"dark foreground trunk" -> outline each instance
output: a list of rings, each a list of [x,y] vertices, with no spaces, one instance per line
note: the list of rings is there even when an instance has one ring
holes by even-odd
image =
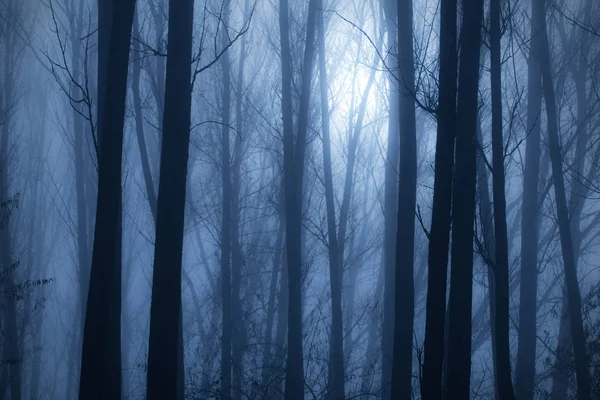
[[[470,398],[472,284],[473,272],[473,233],[475,205],[476,179],[476,139],[478,104],[478,92],[480,49],[483,14],[483,0],[464,0],[464,6],[460,50],[460,61],[456,140],[456,162],[453,189],[453,219],[451,265],[451,276],[449,304],[448,364],[447,369],[447,394],[449,399],[466,399]]]
[[[413,32],[413,7],[412,0],[398,0],[398,16],[399,20],[398,35],[399,130],[400,152],[396,250],[394,332],[391,399],[411,399],[412,388],[413,334],[414,312],[414,244],[417,176],[417,156],[416,123],[414,95],[415,90],[414,77]]]
[[[527,133],[525,163],[523,182],[523,194],[521,240],[521,277],[519,311],[518,344],[515,379],[515,395],[520,400],[532,400],[534,396],[536,341],[537,277],[538,271],[539,217],[538,193],[540,166],[540,126],[541,96],[541,75],[539,58],[540,38],[539,31],[543,25],[544,10],[542,2],[538,0],[532,0],[531,44],[528,64]]]
[[[121,394],[121,345],[120,341],[121,327],[121,186],[122,155],[129,49],[135,6],[135,0],[127,0],[113,4],[111,29],[106,76],[106,87],[103,112],[100,116],[98,182],[98,194],[92,263],[85,320],[79,394],[80,399],[96,399],[119,398]]]
[[[506,215],[503,126],[502,103],[501,60],[501,34],[500,0],[491,0],[490,7],[490,33],[491,85],[492,109],[492,142],[493,164],[493,184],[495,243],[495,260],[493,286],[493,297],[495,310],[492,328],[495,333],[494,345],[495,349],[495,380],[496,394],[499,400],[511,400],[515,398],[512,386],[510,358],[509,329],[509,260]]]
[[[446,312],[446,293],[450,227],[451,225],[452,174],[454,163],[454,145],[456,122],[457,62],[456,47],[456,35],[457,25],[456,16],[457,4],[456,0],[441,0],[440,44],[439,101],[437,116],[437,133],[435,159],[434,184],[432,219],[429,241],[428,274],[428,284],[426,310],[426,323],[424,347],[424,362],[421,392],[424,400],[439,400],[442,395],[442,375],[444,355],[444,339]]]
[[[181,279],[185,198],[190,129],[191,95],[191,60],[192,56],[193,0],[176,1],[172,0],[169,5],[169,32],[164,115],[160,170],[160,178],[157,201],[157,211],[150,327],[147,385],[147,398],[151,400],[174,399],[178,397],[178,374],[180,358]]]

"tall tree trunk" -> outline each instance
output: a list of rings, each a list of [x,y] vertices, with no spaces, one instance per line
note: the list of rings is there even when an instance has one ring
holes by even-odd
[[[531,45],[528,62],[527,132],[525,162],[523,177],[523,203],[522,207],[520,293],[519,309],[518,344],[515,378],[515,394],[518,399],[530,400],[534,398],[535,361],[536,349],[537,279],[538,269],[539,219],[538,192],[540,168],[540,142],[541,138],[540,117],[542,96],[541,91],[540,48],[540,31],[543,27],[544,11],[543,2],[536,0],[532,0],[531,29],[530,33]]]
[[[231,271],[230,267],[231,255],[231,175],[229,132],[231,93],[231,66],[228,50],[221,57],[223,80],[222,105],[221,159],[222,181],[222,215],[221,238],[221,280],[222,314],[221,359],[221,399],[230,400],[231,396],[231,345],[232,327],[231,290]],[[224,30],[229,27],[229,8],[227,4],[223,13]],[[227,33],[223,32],[223,43],[227,42]]]
[[[78,111],[83,111],[81,105],[79,110],[73,108],[72,112],[74,141],[73,142],[75,178],[76,205],[77,215],[77,240],[78,282],[79,286],[77,304],[73,321],[73,330],[68,360],[65,396],[73,396],[72,392],[76,387],[75,383],[77,371],[77,363],[82,345],[84,320],[90,275],[90,258],[88,234],[88,218],[91,213],[87,198],[91,195],[90,190],[86,190],[86,165],[84,156],[85,152],[85,135],[87,131],[82,117]],[[83,3],[79,2],[76,15],[73,19],[69,38],[71,47],[71,69],[76,80],[80,78],[81,66],[81,44],[79,40],[79,35],[82,31],[83,13]],[[76,96],[78,89],[75,82],[71,82],[71,96]],[[102,108],[98,105],[98,111]]]
[[[332,400],[341,400],[345,399],[344,384],[343,322],[342,306],[343,254],[339,250],[338,240],[343,241],[343,237],[337,237],[331,155],[331,143],[329,126],[328,87],[325,44],[325,32],[322,1],[318,1],[318,13],[317,20],[318,27],[319,73],[320,83],[323,144],[323,156],[325,195],[327,212],[328,244],[331,302],[331,312],[332,317],[329,344],[329,355],[328,398]]]
[[[119,398],[121,394],[121,320],[120,316],[121,304],[121,181],[123,138],[129,55],[129,48],[136,0],[129,0],[113,4],[111,29],[109,46],[110,52],[107,62],[106,89],[100,135],[98,197],[89,291],[85,319],[79,397],[85,399]]]
[[[397,84],[392,74],[388,73],[389,113],[387,147],[385,168],[384,199],[384,230],[383,257],[384,279],[382,332],[381,336],[382,376],[382,400],[390,400],[392,373],[393,340],[394,332],[394,298],[396,254],[395,248],[397,231],[398,183],[397,173],[398,169],[399,139],[399,119],[394,115],[399,108],[399,94]],[[387,32],[389,53],[393,54],[397,45],[397,2],[393,0],[385,0],[384,5],[384,15]]]
[[[570,326],[575,359],[575,369],[577,381],[577,395],[580,400],[590,400],[590,387],[589,364],[585,347],[585,337],[582,318],[581,299],[577,275],[575,254],[571,229],[569,219],[562,166],[562,156],[558,128],[558,117],[552,75],[550,54],[546,24],[540,31],[540,56],[544,98],[546,105],[548,128],[548,138],[550,153],[561,245],[565,275],[566,290],[568,298]]]
[[[148,363],[147,396],[149,400],[172,398],[177,398],[180,393],[178,386],[178,375],[181,368],[181,283],[183,238],[187,167],[189,145],[191,108],[191,65],[193,18],[194,0],[178,1],[170,0],[169,5],[169,33],[163,129],[157,211],[152,294]]]
[[[417,176],[417,149],[416,130],[413,40],[413,7],[412,0],[398,0],[398,33],[399,109],[399,131],[400,153],[396,254],[395,287],[395,314],[391,398],[396,399],[401,398],[409,400],[412,396],[413,329],[414,319],[414,244]]]
[[[302,207],[305,151],[314,56],[316,15],[316,0],[311,0],[309,4],[305,50],[303,65],[302,83],[296,140],[294,144],[292,97],[292,64],[289,37],[289,8],[287,0],[280,0],[280,12],[279,16],[282,68],[282,103],[283,125],[283,161],[286,225],[286,240],[289,295],[288,328],[288,353],[286,369],[285,400],[302,400],[304,396],[304,380],[302,334]]]
[[[288,280],[288,305],[288,354],[286,368],[285,400],[304,399],[304,381],[302,339],[300,332],[295,332],[302,327],[301,287],[300,278],[297,282],[295,278],[301,277],[300,246],[300,233],[301,229],[298,219],[301,219],[300,207],[294,199],[298,196],[297,187],[293,182],[295,178],[293,117],[292,88],[292,64],[289,35],[290,33],[288,0],[280,0],[279,21],[280,29],[282,88],[283,147],[284,152],[283,163],[286,230],[285,251]],[[283,292],[283,285],[281,285],[279,293]],[[278,328],[282,322],[278,320]],[[288,279],[290,274],[293,279]],[[294,211],[298,215],[293,215]]]
[[[10,211],[2,208],[0,212],[0,272],[3,280],[1,289],[2,293],[2,339],[3,344],[1,361],[4,366],[1,377],[3,384],[0,393],[0,397],[5,397],[4,384],[7,384],[11,400],[21,400],[22,395],[21,380],[21,367],[22,363],[20,338],[18,333],[17,318],[17,296],[11,293],[15,284],[14,273],[16,262],[13,257],[13,245],[11,235]],[[11,163],[9,158],[10,138],[12,127],[12,108],[14,101],[14,67],[13,63],[15,53],[13,35],[9,33],[5,39],[2,70],[2,93],[0,93],[0,111],[3,115],[0,134],[0,203],[9,200],[9,183],[8,167]],[[13,15],[16,10],[15,6],[11,1],[7,7],[8,14]]]
[[[471,324],[473,263],[473,235],[476,183],[476,138],[478,107],[479,66],[483,15],[483,0],[464,0],[463,5],[463,17],[461,33],[458,101],[457,105],[456,156],[455,174],[453,186],[453,195],[451,267],[449,306],[448,360],[447,375],[447,394],[449,399],[466,399],[470,397],[471,351]]]
[[[585,177],[584,172],[589,135],[587,128],[588,117],[587,82],[587,62],[590,45],[589,32],[582,30],[577,38],[580,46],[577,52],[577,64],[573,60],[570,64],[576,91],[577,105],[577,119],[575,161],[575,172],[572,177],[569,210],[571,214],[570,222],[575,266],[578,265],[581,248],[582,234],[580,226],[582,213],[590,187],[583,183],[592,176]],[[556,356],[552,378],[552,387],[551,398],[557,400],[568,396],[569,376],[571,372],[572,338],[569,327],[570,323],[568,297],[568,292],[563,287],[558,341],[555,352]],[[587,0],[581,10],[583,18],[592,14],[592,1]],[[597,168],[592,167],[589,175],[597,172]],[[592,166],[598,165],[592,162]]]
[[[244,80],[244,69],[246,57],[246,34],[241,39],[240,54],[236,90],[235,102],[236,130],[232,171],[232,209],[231,214],[232,256],[231,260],[232,278],[232,358],[234,378],[234,386],[237,393],[236,397],[240,398],[239,394],[244,392],[243,384],[244,370],[243,356],[247,345],[246,329],[243,314],[242,302],[240,295],[242,280],[242,269],[245,264],[243,260],[240,232],[241,210],[241,170],[244,151],[244,142],[242,141],[243,121],[242,109]],[[244,11],[244,19],[248,18],[249,12],[249,0],[245,0]]]
[[[243,93],[244,81],[244,67],[247,54],[246,43],[246,34],[241,39],[240,54],[238,65],[235,102],[236,130],[231,178],[232,183],[231,192],[231,279],[232,335],[232,360],[234,397],[239,398],[244,391],[243,384],[243,378],[245,374],[243,358],[247,343],[246,328],[243,313],[242,301],[240,294],[242,283],[242,269],[245,264],[243,259],[240,234],[241,204],[240,194],[241,190],[241,170],[244,151],[244,144],[242,140],[243,120],[242,104],[244,99]],[[245,0],[243,14],[244,19],[249,18],[250,8],[249,0]]]
[[[452,201],[452,177],[454,166],[454,146],[456,123],[457,63],[457,0],[441,0],[440,45],[439,96],[437,115],[437,133],[435,159],[433,204],[431,229],[429,238],[428,263],[428,284],[426,308],[426,322],[424,346],[424,360],[421,391],[424,400],[437,400],[442,398],[442,378],[445,350],[446,295],[448,259]]]
[[[489,35],[490,43],[492,115],[493,188],[495,240],[495,258],[493,286],[494,295],[495,317],[493,328],[495,332],[495,381],[496,391],[499,400],[510,400],[515,398],[512,386],[510,358],[509,329],[509,262],[506,215],[503,126],[502,103],[501,56],[501,0],[491,0],[490,7],[490,31]]]
[[[140,158],[146,194],[153,220],[154,228],[156,228],[157,208],[157,197],[150,166],[148,149],[145,137],[143,119],[143,113],[141,103],[140,78],[141,74],[141,57],[135,57],[133,62],[132,81],[132,85],[136,133],[136,137],[140,154]],[[178,400],[183,400],[184,394],[184,361],[182,315],[179,322],[179,348],[178,352],[179,356],[178,367]],[[133,48],[134,54],[140,54],[140,50],[139,41],[133,41]],[[137,14],[134,19],[134,30],[139,37],[139,28]],[[182,272],[184,278],[191,279],[184,268]],[[201,316],[200,309],[196,307],[197,316]]]

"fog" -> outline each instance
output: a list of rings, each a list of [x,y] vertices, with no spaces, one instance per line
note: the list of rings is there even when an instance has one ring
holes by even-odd
[[[600,399],[600,113],[600,4],[593,0],[306,0],[0,0],[0,399],[220,399],[224,400],[477,399]]]

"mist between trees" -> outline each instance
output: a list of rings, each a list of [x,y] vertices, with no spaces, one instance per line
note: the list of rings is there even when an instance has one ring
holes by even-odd
[[[600,3],[593,0],[273,0],[0,0],[0,399],[115,399],[326,400],[599,399],[600,391]]]

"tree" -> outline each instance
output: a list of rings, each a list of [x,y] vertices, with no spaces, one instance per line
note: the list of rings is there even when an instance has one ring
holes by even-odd
[[[19,207],[19,194],[9,193],[12,171],[16,164],[10,150],[15,140],[14,133],[16,122],[14,106],[19,95],[16,82],[17,76],[16,71],[19,66],[18,57],[19,51],[17,34],[8,30],[7,18],[0,21],[0,50],[2,54],[3,61],[0,67],[0,292],[0,305],[2,312],[0,319],[0,330],[2,339],[1,354],[0,359],[3,364],[0,377],[3,383],[0,389],[0,396],[5,397],[8,391],[11,400],[21,400],[23,394],[22,387],[23,377],[22,368],[24,340],[19,333],[16,282],[16,269],[20,264],[15,250],[16,244],[12,234],[16,224],[13,218],[15,209]],[[10,1],[0,7],[0,11],[12,20],[21,18],[21,14],[16,2]]]
[[[329,358],[328,397],[333,400],[341,400],[345,398],[344,387],[344,359],[343,336],[342,298],[343,266],[343,252],[339,252],[340,246],[338,239],[344,242],[345,238],[337,236],[334,200],[334,189],[332,172],[331,149],[331,144],[329,124],[328,89],[325,43],[325,30],[322,0],[316,5],[319,9],[317,17],[318,33],[319,68],[319,79],[320,83],[323,144],[323,162],[325,194],[327,214],[328,247],[332,318],[329,345]]]
[[[492,0],[490,4],[490,34],[491,87],[492,107],[492,141],[493,163],[493,184],[495,243],[495,264],[493,269],[494,277],[493,282],[495,313],[493,328],[495,332],[495,375],[496,392],[500,400],[509,400],[515,398],[512,386],[511,375],[509,335],[509,259],[507,233],[505,185],[503,122],[502,107],[501,20],[501,0]]]
[[[395,247],[397,238],[398,184],[399,128],[399,118],[395,115],[399,108],[399,96],[398,85],[393,73],[388,71],[388,92],[389,104],[387,148],[386,152],[384,194],[384,221],[383,266],[384,272],[383,315],[381,341],[382,371],[382,398],[386,400],[390,399],[392,376],[392,366],[394,331],[395,287],[395,278],[396,256]],[[393,0],[387,0],[383,2],[385,23],[387,32],[387,45],[392,59],[396,51],[398,35],[397,16],[397,2]]]
[[[598,173],[596,160],[592,161],[590,170],[586,175],[584,171],[591,135],[589,98],[594,96],[588,92],[588,66],[592,45],[591,36],[592,32],[586,29],[573,29],[568,38],[563,23],[559,20],[556,25],[564,50],[564,57],[574,57],[568,65],[575,88],[575,99],[577,110],[575,136],[574,172],[571,179],[571,196],[569,201],[570,227],[572,239],[575,266],[578,268],[583,250],[582,245],[584,237],[581,226],[584,208],[590,191],[590,185],[585,182],[594,182]],[[572,371],[572,338],[570,327],[568,296],[568,291],[563,287],[558,338],[555,352],[556,356],[552,378],[552,387],[551,396],[555,399],[568,396],[569,378]],[[581,3],[579,11],[582,16],[593,17],[592,1],[587,0]]]
[[[589,364],[585,347],[585,338],[582,315],[581,298],[577,276],[576,263],[570,226],[565,190],[564,178],[562,168],[562,156],[559,138],[556,102],[553,83],[547,31],[547,25],[544,25],[540,32],[540,57],[544,96],[546,107],[548,130],[548,140],[550,153],[555,196],[563,263],[565,275],[566,292],[568,297],[570,324],[575,360],[575,367],[577,382],[577,395],[580,400],[586,400],[590,398],[590,389]]]
[[[244,72],[246,60],[248,56],[247,38],[245,34],[241,40],[235,96],[236,133],[234,144],[234,154],[231,173],[232,191],[231,227],[232,241],[231,267],[232,315],[232,363],[234,375],[234,385],[238,391],[242,391],[242,384],[245,372],[243,358],[247,345],[246,322],[244,318],[243,305],[240,292],[242,287],[242,269],[245,264],[242,253],[242,246],[240,234],[242,230],[242,199],[241,195],[242,185],[242,166],[244,155],[246,151],[245,141],[242,140],[242,133],[245,127],[245,121],[243,113],[244,91]],[[244,0],[243,18],[249,22],[254,11],[255,2],[250,8],[250,0]],[[232,42],[225,42],[224,46],[228,46]],[[246,134],[244,138],[249,139],[250,135]]]
[[[521,279],[519,303],[519,327],[518,346],[515,376],[515,393],[517,398],[526,400],[534,398],[534,388],[536,345],[536,316],[538,261],[539,212],[538,199],[539,174],[540,170],[540,124],[539,120],[542,99],[541,88],[540,53],[540,31],[543,27],[544,10],[543,3],[537,0],[532,0],[532,10],[530,34],[531,44],[528,60],[527,131],[525,165],[523,176],[523,195],[521,241],[521,266],[520,275]]]
[[[98,174],[99,178],[97,208],[89,292],[85,319],[79,397],[85,399],[119,398],[121,394],[120,308],[121,304],[121,181],[123,138],[130,40],[135,9],[135,0],[128,0],[113,4],[113,10],[107,66],[105,102],[101,125]]]
[[[301,95],[298,116],[298,126],[296,136],[293,131],[292,84],[292,65],[289,35],[289,8],[287,0],[280,0],[280,10],[279,15],[282,73],[283,156],[283,162],[286,228],[286,251],[288,274],[289,297],[288,326],[288,353],[286,369],[285,400],[300,400],[304,398],[304,384],[302,332],[302,201],[306,140],[314,56],[316,17],[316,0],[311,0],[309,4],[302,81]]]
[[[428,288],[427,293],[423,375],[421,389],[424,400],[442,399],[442,377],[444,354],[444,340],[446,309],[446,288],[452,201],[452,182],[454,159],[454,144],[456,125],[457,61],[457,23],[456,18],[457,4],[456,0],[441,0],[440,37],[439,96],[437,114],[437,134],[435,158],[434,185],[432,219],[429,239],[428,276]]]
[[[471,319],[473,268],[473,232],[475,205],[476,179],[476,142],[480,48],[483,13],[483,0],[469,0],[463,2],[463,16],[461,32],[459,82],[456,121],[456,160],[453,187],[453,197],[451,267],[449,306],[448,362],[447,379],[447,396],[451,399],[470,398],[471,350]]]
[[[228,50],[222,56],[223,89],[222,100],[221,164],[222,172],[222,212],[221,235],[221,285],[222,307],[222,323],[223,329],[221,341],[221,398],[227,400],[231,399],[231,347],[232,325],[232,310],[231,267],[231,245],[232,241],[231,234],[232,191],[231,178],[230,149],[229,127],[230,121],[231,85],[231,66]],[[225,5],[223,21],[225,27],[229,26],[229,6]],[[226,32],[223,32],[223,41],[226,45],[227,37]]]
[[[178,390],[177,386],[181,308],[181,280],[186,181],[190,131],[191,105],[191,73],[193,17],[194,1],[190,0],[182,2],[171,0],[169,4],[169,18],[168,29],[169,33],[164,113],[159,186],[157,200],[157,211],[151,310],[148,361],[147,398],[154,399],[177,398]]]
[[[414,307],[414,249],[417,173],[417,149],[415,103],[413,32],[413,0],[398,0],[398,66],[399,98],[399,139],[400,149],[396,252],[394,334],[391,399],[412,398],[412,370]]]

